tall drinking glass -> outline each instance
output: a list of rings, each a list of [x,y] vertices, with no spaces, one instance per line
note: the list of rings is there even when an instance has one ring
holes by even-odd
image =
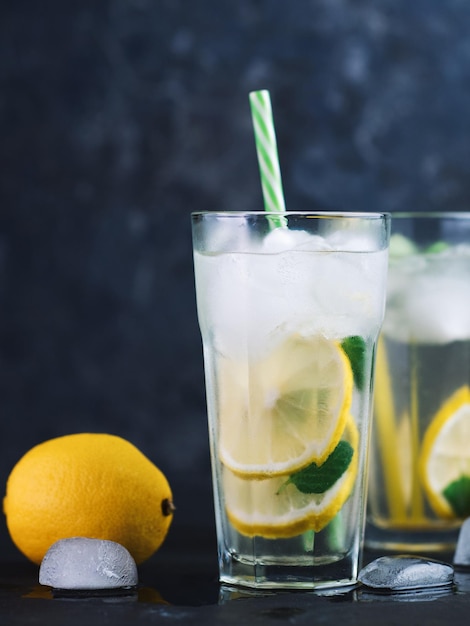
[[[365,544],[373,548],[403,551],[442,551],[454,548],[462,519],[470,516],[470,213],[393,213],[386,315],[377,354],[375,409],[371,455],[368,519]]]
[[[318,588],[354,584],[359,566],[364,525],[366,478],[374,351],[384,311],[390,217],[384,214],[284,213],[203,213],[192,214],[197,309],[203,344],[220,572],[220,580],[230,584],[270,588]]]

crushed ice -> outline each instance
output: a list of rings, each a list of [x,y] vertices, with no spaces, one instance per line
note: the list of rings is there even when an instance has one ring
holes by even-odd
[[[81,536],[59,540],[50,547],[41,564],[39,572],[39,583],[56,589],[73,590],[83,590],[116,589],[134,587],[138,582],[138,576],[136,563],[128,551],[120,544],[112,541],[86,538]]]
[[[353,335],[368,336],[378,332],[383,313],[383,300],[381,290],[376,287],[382,280],[387,264],[387,251],[345,254],[336,252],[327,239],[298,230],[279,228],[271,231],[262,241],[251,244],[250,253],[228,252],[218,255],[195,252],[194,257],[198,292],[210,305],[197,308],[202,331],[210,333],[217,351],[230,359],[245,358],[247,344],[253,359],[261,357],[295,331],[307,336],[319,333],[329,337],[341,338]]]

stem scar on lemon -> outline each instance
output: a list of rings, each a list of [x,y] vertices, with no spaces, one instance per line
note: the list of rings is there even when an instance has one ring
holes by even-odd
[[[32,448],[15,465],[8,478],[3,508],[11,539],[21,552],[33,562],[40,564],[49,547],[58,540],[76,536],[115,541],[126,547],[138,564],[147,559],[160,547],[167,535],[175,509],[169,484],[163,473],[131,443],[120,437],[108,434],[80,433],[51,439]]]

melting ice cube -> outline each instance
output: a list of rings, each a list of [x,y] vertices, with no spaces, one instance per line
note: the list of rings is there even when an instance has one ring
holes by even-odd
[[[454,570],[450,565],[433,559],[402,555],[381,557],[371,562],[360,571],[358,578],[361,583],[371,588],[383,591],[407,591],[433,587],[450,586],[454,581]]]
[[[470,567],[470,517],[463,522],[460,530],[458,539],[456,549],[453,560],[454,565],[461,566]]]
[[[39,572],[39,583],[56,589],[75,590],[114,589],[137,586],[138,578],[136,563],[125,547],[113,541],[93,539],[81,537],[74,537],[60,540],[53,544],[46,553],[41,564]]]

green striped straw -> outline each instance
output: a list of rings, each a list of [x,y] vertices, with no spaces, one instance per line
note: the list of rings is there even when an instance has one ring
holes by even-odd
[[[269,91],[265,90],[250,92],[249,97],[255,136],[256,147],[260,172],[263,195],[265,210],[271,213],[285,213],[285,206],[274,125]],[[285,217],[276,217],[270,216],[270,220],[273,227],[287,226]]]

